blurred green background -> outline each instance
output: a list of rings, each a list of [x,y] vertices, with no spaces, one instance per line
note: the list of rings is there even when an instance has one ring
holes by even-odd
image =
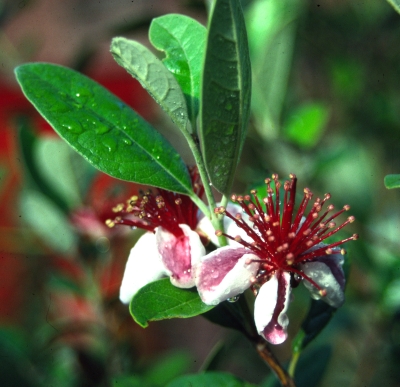
[[[104,85],[121,97],[168,137],[190,162],[187,149],[162,113],[134,80],[114,63],[108,49],[112,37],[120,35],[146,42],[149,23],[153,17],[172,12],[183,13],[206,23],[208,1],[136,1],[52,0],[4,1],[0,2],[0,254],[0,375],[3,386],[163,386],[178,375],[203,369],[228,371],[254,384],[271,387],[270,373],[247,342],[236,333],[213,325],[201,317],[153,323],[144,331],[131,321],[127,308],[118,302],[118,286],[129,249],[138,237],[137,232],[112,232],[102,227],[107,213],[121,197],[139,189],[135,185],[118,182],[96,172],[57,138],[24,99],[13,77],[13,67],[28,61],[49,61],[78,69]],[[336,208],[349,204],[357,220],[344,230],[342,236],[358,233],[361,239],[346,246],[351,267],[346,294],[348,299],[324,331],[304,352],[297,368],[297,386],[400,386],[400,282],[400,191],[386,189],[383,183],[384,175],[400,172],[400,16],[387,1],[380,0],[242,0],[247,23],[253,71],[253,109],[248,137],[237,173],[235,191],[240,194],[274,172],[285,178],[290,172],[298,175],[300,188],[309,187],[318,197],[328,191]],[[299,287],[289,312],[292,339],[307,311],[310,296]],[[284,363],[290,359],[291,345],[290,340],[272,349]]]

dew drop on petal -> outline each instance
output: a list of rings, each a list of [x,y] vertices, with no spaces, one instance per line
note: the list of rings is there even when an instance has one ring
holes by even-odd
[[[227,299],[228,302],[233,303],[238,301],[240,297],[239,295],[232,297]]]

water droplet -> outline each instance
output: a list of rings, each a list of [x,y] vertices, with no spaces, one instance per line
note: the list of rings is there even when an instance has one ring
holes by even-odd
[[[125,144],[130,145],[132,144],[132,141],[126,138],[124,138],[123,141]]]
[[[112,129],[108,126],[107,126],[100,122],[97,122],[95,126],[95,130],[97,134],[104,134],[110,131]]]
[[[49,110],[52,112],[54,112],[59,114],[61,113],[65,113],[70,112],[71,109],[69,105],[62,103],[58,103],[51,105]]]
[[[215,279],[218,278],[220,274],[219,271],[212,270],[211,277]]]
[[[238,301],[240,297],[239,295],[232,297],[227,299],[228,302],[233,303]]]
[[[110,242],[108,238],[104,237],[101,237],[97,239],[95,243],[97,250],[101,253],[105,253],[109,251],[110,247]]]
[[[66,122],[61,124],[61,126],[65,128],[72,133],[77,134],[78,134],[82,133],[83,129],[81,124],[78,121],[74,120],[71,119]]]
[[[104,145],[108,148],[109,152],[114,152],[116,149],[117,145],[114,139],[110,137],[105,137],[102,141]]]

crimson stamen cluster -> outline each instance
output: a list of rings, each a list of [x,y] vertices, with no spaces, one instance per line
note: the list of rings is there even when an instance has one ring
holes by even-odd
[[[250,250],[260,258],[256,260],[250,260],[246,263],[256,262],[260,263],[260,269],[257,275],[253,280],[253,289],[255,293],[259,287],[268,280],[276,270],[287,271],[303,278],[311,283],[320,291],[321,295],[325,295],[325,291],[297,267],[298,264],[313,261],[322,256],[341,253],[343,256],[347,251],[336,248],[348,241],[357,239],[358,235],[354,234],[350,237],[333,243],[320,245],[324,241],[347,225],[355,220],[354,216],[348,217],[346,221],[337,226],[334,220],[344,212],[349,210],[350,206],[346,205],[340,210],[330,215],[334,209],[334,205],[329,205],[323,210],[325,204],[330,198],[330,194],[325,194],[323,199],[317,198],[312,205],[311,210],[305,215],[306,209],[314,194],[307,188],[304,189],[304,195],[298,211],[294,213],[297,178],[294,174],[289,174],[290,180],[284,183],[284,191],[283,206],[281,202],[280,193],[281,184],[278,180],[278,175],[273,173],[272,180],[268,177],[265,181],[267,188],[267,197],[260,200],[256,190],[252,190],[250,195],[241,196],[232,194],[231,200],[241,206],[243,213],[248,216],[252,226],[239,214],[233,215],[223,207],[216,208],[215,213],[225,215],[234,221],[238,227],[245,231],[253,242],[248,242],[239,236],[233,237],[217,230],[216,235],[222,235],[239,243]],[[275,190],[270,186],[272,181],[274,182]]]
[[[107,219],[106,224],[110,227],[120,224],[153,232],[155,228],[161,226],[168,231],[177,237],[183,236],[183,232],[178,224],[187,224],[190,228],[194,230],[198,222],[198,208],[188,196],[158,188],[155,193],[150,190],[144,192],[140,192],[139,196],[135,195],[128,199],[126,204],[121,203],[113,208],[113,212],[120,214],[114,219]],[[195,193],[201,198],[204,193],[204,188],[201,182],[197,168],[191,168],[189,171],[191,176],[192,184]]]

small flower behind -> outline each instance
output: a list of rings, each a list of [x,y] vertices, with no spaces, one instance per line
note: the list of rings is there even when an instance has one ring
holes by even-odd
[[[331,205],[322,210],[330,195],[326,194],[323,199],[316,198],[309,213],[305,215],[306,208],[312,198],[313,194],[308,188],[304,188],[304,197],[296,214],[294,210],[297,178],[292,173],[289,180],[284,183],[284,197],[282,206],[279,192],[281,185],[276,174],[271,179],[266,179],[267,197],[260,199],[255,189],[251,191],[251,195],[242,196],[232,195],[231,200],[241,206],[243,214],[233,214],[223,207],[216,208],[215,212],[230,218],[242,232],[240,236],[233,236],[217,230],[216,235],[224,235],[237,244],[222,247],[203,257],[196,270],[196,285],[203,302],[210,305],[215,305],[229,298],[234,297],[250,287],[256,296],[254,314],[257,330],[266,340],[273,344],[279,344],[286,340],[288,320],[286,313],[289,304],[291,288],[296,287],[303,280],[304,285],[309,289],[313,298],[317,299],[321,298],[330,305],[336,308],[342,305],[344,301],[345,278],[342,266],[345,250],[337,247],[350,240],[357,240],[358,234],[328,245],[322,242],[355,220],[352,215],[338,227],[333,220],[351,207],[347,205],[332,215],[335,206]],[[275,187],[275,198],[271,184],[273,180]]]
[[[200,216],[199,210],[189,197],[161,189],[157,189],[155,193],[151,191],[130,198],[126,204],[119,204],[112,210],[119,215],[113,220],[109,219],[105,223],[110,227],[117,225],[125,225],[135,228],[140,228],[147,231],[137,242],[130,252],[120,290],[120,298],[122,302],[129,303],[132,298],[141,287],[164,276],[170,276],[171,281],[176,287],[189,288],[194,286],[194,276],[191,267],[199,262],[201,257],[205,255],[205,250],[199,234],[196,230]],[[194,192],[201,198],[204,192],[203,186],[201,185],[197,169],[194,168],[190,170]]]

